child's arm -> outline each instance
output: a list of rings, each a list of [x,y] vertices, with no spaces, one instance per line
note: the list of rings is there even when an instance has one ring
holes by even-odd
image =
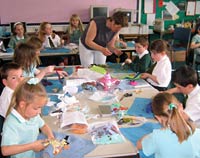
[[[55,139],[52,131],[48,125],[46,124],[41,128],[40,128],[43,134],[47,136],[47,138],[51,140],[51,139]]]
[[[10,145],[6,146],[1,146],[1,150],[3,155],[5,156],[18,154],[24,152],[31,150],[36,151],[34,152],[38,152],[44,149],[45,148],[44,143],[48,142],[46,141],[48,140],[38,140],[36,141],[31,143],[25,144]]]
[[[54,69],[55,66],[50,66],[46,67],[43,69],[39,69],[41,70],[37,69],[35,73],[36,76],[34,76],[40,80],[42,80],[45,75],[51,73],[53,73]]]
[[[141,150],[142,148],[142,140],[148,135],[146,135],[144,136],[138,140],[136,145],[138,150]]]
[[[174,88],[172,88],[165,91],[166,92],[172,94],[176,93],[180,93],[180,90],[176,87]]]
[[[142,79],[146,79],[149,78],[158,84],[159,84],[156,76],[152,75],[148,73],[142,73],[141,76]]]

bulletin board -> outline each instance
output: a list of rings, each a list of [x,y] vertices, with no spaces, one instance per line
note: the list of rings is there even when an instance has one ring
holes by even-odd
[[[173,25],[177,23],[182,23],[183,19],[185,21],[191,21],[191,22],[196,19],[200,16],[200,14],[196,14],[191,16],[186,15],[187,7],[188,0],[163,0],[163,4],[161,7],[159,3],[160,1],[161,0],[156,0],[156,13],[155,18],[162,18],[162,14],[163,10],[166,10],[165,7],[164,3],[167,2],[172,1],[176,6],[180,7],[180,11],[176,14],[180,17],[178,19],[174,20],[165,20],[165,29],[166,29],[170,26],[168,25]],[[146,24],[147,22],[147,14],[145,14],[143,9],[141,11],[141,23]],[[144,0],[142,0],[142,5],[144,5]],[[199,6],[199,0],[197,0],[198,4]],[[144,6],[140,7],[142,8],[144,8]]]

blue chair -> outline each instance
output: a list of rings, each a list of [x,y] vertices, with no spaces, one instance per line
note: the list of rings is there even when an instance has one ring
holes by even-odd
[[[185,53],[185,58],[187,54],[187,53],[189,50],[191,34],[191,30],[190,28],[186,28],[179,27],[175,28],[173,35],[173,38],[170,44],[171,50],[171,61],[173,61],[173,68],[175,68],[176,56],[176,52],[184,51]]]

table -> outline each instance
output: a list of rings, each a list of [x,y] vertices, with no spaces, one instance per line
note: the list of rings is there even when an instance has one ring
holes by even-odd
[[[110,157],[126,157],[133,156],[137,157],[138,153],[137,149],[130,141],[126,140],[125,142],[118,144],[99,145],[92,151],[86,155],[84,156],[87,158],[95,158],[99,157],[103,158]],[[121,91],[120,91],[116,94],[118,98],[121,98],[122,96],[125,92],[129,92],[133,94],[131,97],[124,98],[124,99],[120,101],[121,104],[125,106],[130,107],[134,99],[140,97],[146,98],[150,98],[156,94],[158,93],[158,91],[149,85],[149,86],[144,88],[140,88],[141,92],[139,94],[136,89]],[[76,97],[80,102],[80,103],[88,105],[90,109],[90,113],[94,114],[98,114],[99,113],[98,109],[98,105],[103,104],[101,103],[90,100],[86,97],[81,95],[76,95]],[[65,129],[63,129],[59,128],[59,124],[55,124],[55,118],[50,116],[43,116],[43,118],[47,124],[51,127],[51,129],[58,131],[56,132],[61,132],[65,133],[70,132]],[[87,122],[90,123],[98,121],[111,120],[116,119],[113,117],[103,117],[105,118],[91,119]],[[82,138],[90,139],[89,134],[85,134],[80,136],[84,137]]]
[[[40,54],[40,56],[46,57],[51,56],[61,56],[76,55],[78,52],[78,48],[68,49],[70,48],[57,48],[53,49],[51,48],[47,48],[43,50],[42,50]],[[0,52],[0,59],[5,61],[6,60],[12,60],[13,54],[13,50],[11,49],[7,49],[7,52]]]

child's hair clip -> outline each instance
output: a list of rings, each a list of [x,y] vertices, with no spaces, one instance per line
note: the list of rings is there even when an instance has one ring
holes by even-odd
[[[40,80],[37,78],[31,78],[26,82],[30,85],[34,85],[38,84]]]
[[[177,106],[175,104],[171,103],[168,105],[168,109],[171,110],[173,110],[173,108],[177,108]]]

